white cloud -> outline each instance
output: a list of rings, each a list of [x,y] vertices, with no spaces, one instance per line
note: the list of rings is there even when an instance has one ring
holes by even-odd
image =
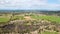
[[[3,7],[10,8],[8,7],[13,8],[58,8],[60,5],[58,4],[52,4],[46,3],[49,1],[45,0],[0,0],[0,7],[1,7],[5,8]]]
[[[8,1],[10,0],[7,0],[3,1],[5,0],[0,0],[0,4],[5,4],[16,5],[18,4],[21,5],[25,4],[24,5],[26,4],[28,5],[32,5],[37,4],[35,5],[45,4],[46,1],[44,0],[12,0]]]

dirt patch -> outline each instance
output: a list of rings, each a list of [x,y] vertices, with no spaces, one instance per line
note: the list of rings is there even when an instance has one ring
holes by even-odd
[[[33,19],[29,16],[28,16],[23,17],[27,20],[30,20]]]

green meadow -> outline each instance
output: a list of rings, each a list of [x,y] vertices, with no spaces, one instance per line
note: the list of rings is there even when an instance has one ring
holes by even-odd
[[[30,17],[38,20],[42,20],[42,19],[53,22],[60,23],[60,17],[56,16],[52,16],[46,15],[42,16],[44,15],[40,16],[36,15],[33,15]]]
[[[0,24],[4,24],[8,22],[10,19],[10,17],[6,16],[0,16]]]

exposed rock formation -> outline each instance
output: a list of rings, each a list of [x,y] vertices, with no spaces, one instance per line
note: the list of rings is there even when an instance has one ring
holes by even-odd
[[[10,21],[9,24],[6,25],[0,26],[0,34],[1,32],[4,32],[4,33],[13,33],[14,31],[15,33],[20,33],[20,34],[38,34],[39,32],[41,32],[41,31],[46,31],[47,29],[48,31],[52,31],[53,30],[54,31],[60,32],[60,25],[57,25],[50,22],[49,21],[44,21],[44,20],[40,21],[39,20],[27,20],[27,21],[26,20],[15,20],[15,21]],[[29,23],[29,25],[27,25]],[[43,22],[42,22],[43,21]]]

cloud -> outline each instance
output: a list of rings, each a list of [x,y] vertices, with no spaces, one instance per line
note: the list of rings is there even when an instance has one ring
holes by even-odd
[[[28,8],[35,6],[36,7],[42,5],[44,5],[46,2],[46,0],[12,0],[14,1],[10,0],[4,0],[6,1],[1,0],[0,3],[1,6],[4,7],[2,6],[7,7],[23,7],[21,8],[25,7],[25,9],[27,5]]]
[[[60,4],[58,4],[50,3],[52,4],[48,3],[48,0],[0,0],[0,8],[9,8],[13,9],[11,8],[16,9],[17,8],[18,9],[22,9],[20,8],[25,9],[39,9],[43,8],[43,9],[47,8],[48,9],[52,9],[59,8],[60,6]]]

